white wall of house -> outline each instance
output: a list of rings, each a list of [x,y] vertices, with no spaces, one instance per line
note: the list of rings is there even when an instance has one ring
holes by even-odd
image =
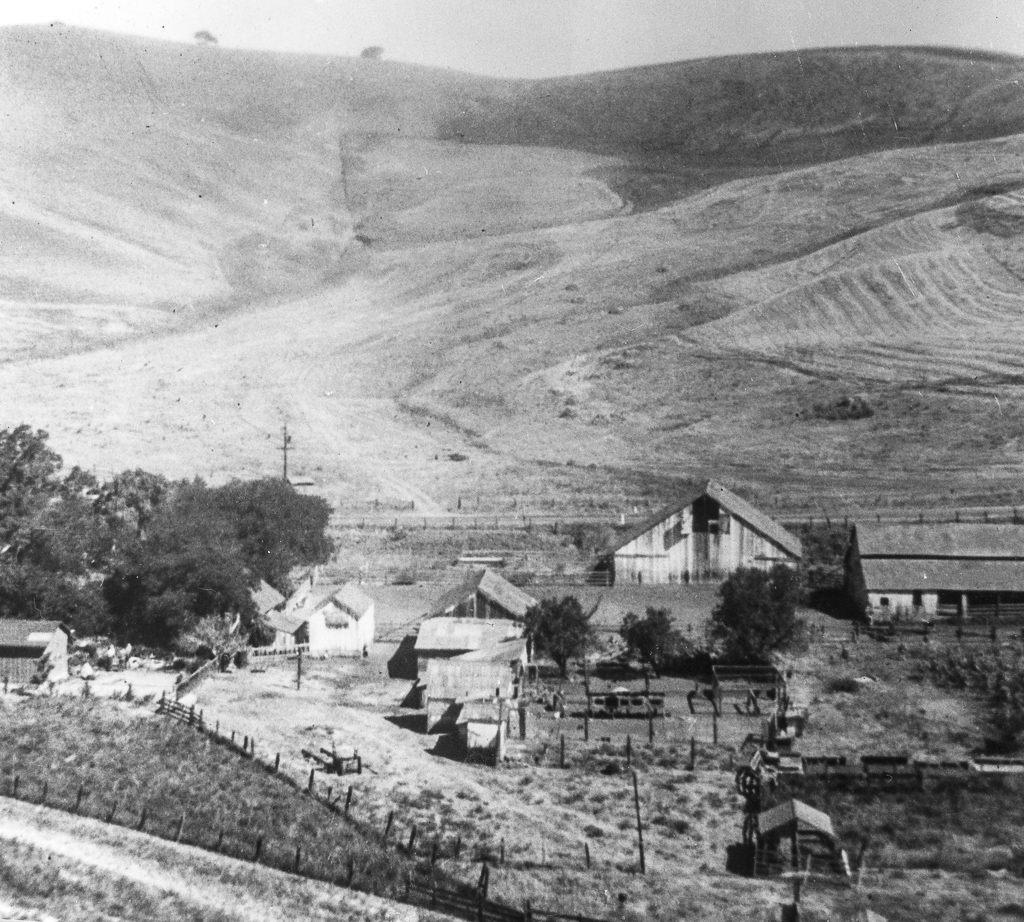
[[[309,637],[310,651],[332,652],[360,654],[364,647],[370,648],[374,640],[375,622],[374,611],[372,607],[358,619],[352,614],[344,612],[332,603],[327,603],[309,617]]]
[[[894,617],[898,613],[902,615],[923,617],[936,615],[938,606],[938,592],[922,592],[920,596],[921,606],[915,606],[914,592],[896,591],[869,591],[868,596],[868,603],[874,614],[883,618],[887,616]]]

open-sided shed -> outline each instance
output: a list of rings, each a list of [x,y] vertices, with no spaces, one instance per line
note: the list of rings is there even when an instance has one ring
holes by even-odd
[[[841,849],[830,817],[823,812],[795,799],[790,799],[760,813],[757,826],[756,867],[762,874],[780,871],[788,867],[795,870],[804,867],[810,859],[820,869],[827,867],[836,870],[844,870],[846,866],[845,856]]]

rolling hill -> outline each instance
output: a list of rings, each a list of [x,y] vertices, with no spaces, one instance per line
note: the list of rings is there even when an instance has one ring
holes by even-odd
[[[615,504],[669,490],[674,480],[710,471],[785,504],[932,503],[978,495],[1012,503],[1019,497],[1024,416],[1020,332],[1024,166],[1024,62],[1015,58],[943,49],[838,49],[699,61],[545,81],[502,81],[390,62],[281,55],[178,45],[56,27],[0,30],[0,385],[7,396],[0,422],[42,425],[70,460],[106,471],[137,465],[219,479],[275,470],[275,435],[286,418],[296,436],[296,460],[342,506],[374,499],[440,512],[471,492],[494,504],[570,509],[598,498]],[[857,392],[877,411],[857,422],[828,420],[814,408]]]

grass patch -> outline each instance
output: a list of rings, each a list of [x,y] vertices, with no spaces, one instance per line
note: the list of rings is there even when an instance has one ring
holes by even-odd
[[[0,771],[0,792],[12,794],[17,776],[20,798],[45,804],[79,813],[134,828],[144,824],[144,831],[170,840],[180,836],[181,842],[206,848],[251,861],[259,847],[261,864],[293,871],[297,847],[301,847],[300,867],[305,875],[334,882],[351,859],[355,863],[355,888],[381,894],[397,892],[410,863],[317,801],[304,796],[262,766],[178,723],[154,719],[134,710],[115,708],[104,702],[61,699],[35,699],[8,709],[0,726],[0,745],[5,755]]]

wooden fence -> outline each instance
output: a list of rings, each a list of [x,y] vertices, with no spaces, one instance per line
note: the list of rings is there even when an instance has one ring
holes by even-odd
[[[511,907],[487,898],[486,874],[481,875],[483,885],[473,886],[449,879],[439,882],[434,874],[438,860],[465,860],[487,866],[504,862],[504,845],[498,853],[463,850],[461,837],[418,837],[414,824],[407,842],[393,841],[396,848],[416,864],[406,877],[403,889],[379,895],[477,922],[526,922],[533,919],[544,920],[572,919],[576,922],[608,922],[580,915],[567,916],[532,907],[528,901],[522,908]],[[353,809],[353,786],[349,785],[347,791],[317,782],[316,769],[311,769],[308,779],[296,779],[281,767],[280,752],[271,761],[257,758],[255,738],[221,728],[218,720],[212,726],[205,718],[203,710],[185,706],[163,695],[157,705],[157,713],[185,723],[231,749],[241,757],[260,763],[266,771],[343,818],[367,837],[381,837],[386,845],[395,826],[393,810],[381,832],[376,826],[355,817]],[[271,849],[271,844],[258,839],[247,855],[245,845],[226,850],[222,830],[214,848],[202,841],[192,841],[188,844],[273,866],[286,871],[341,886],[352,887],[355,870],[351,862],[345,868],[323,873],[323,862],[301,861],[301,844],[288,843]]]
[[[362,651],[338,648],[311,648],[309,643],[305,643],[286,647],[267,646],[263,647],[252,647],[248,649],[249,656],[259,659],[297,656],[301,654],[313,659],[321,659],[339,657],[349,657],[358,658]]]
[[[196,670],[174,686],[175,699],[179,699],[197,687],[214,672],[219,668],[219,655],[215,657]]]

